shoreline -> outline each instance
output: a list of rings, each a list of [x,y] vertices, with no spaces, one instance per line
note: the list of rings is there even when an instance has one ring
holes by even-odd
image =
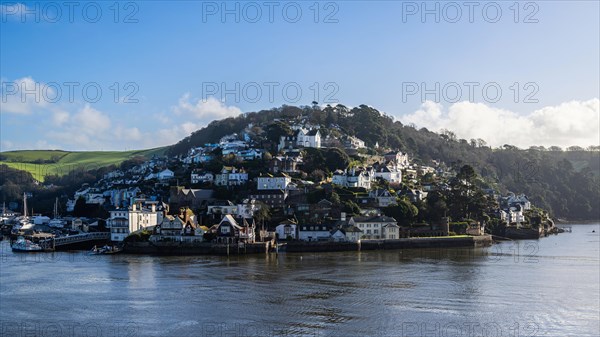
[[[555,219],[555,225],[566,224],[576,224],[587,225],[600,223],[600,219],[579,220],[577,220],[559,219]]]
[[[373,250],[390,250],[432,248],[479,247],[492,245],[493,239],[491,235],[480,235],[482,236],[459,237],[407,238],[391,240],[361,240],[361,242],[288,242],[273,247],[269,242],[245,244],[218,245],[209,243],[189,245],[183,244],[158,245],[147,242],[126,244],[122,253],[144,255],[173,255],[177,256],[196,255],[241,255],[265,253],[272,252],[283,253],[287,252],[291,253],[302,252],[308,253]]]

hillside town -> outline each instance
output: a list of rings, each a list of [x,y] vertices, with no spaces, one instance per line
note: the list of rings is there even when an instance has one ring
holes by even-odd
[[[470,166],[455,167],[433,160],[431,165],[418,164],[398,149],[381,148],[377,143],[369,144],[334,125],[322,128],[301,117],[277,120],[267,125],[247,125],[242,132],[225,135],[216,142],[190,148],[186,154],[171,157],[155,156],[148,160],[142,159],[131,160],[108,172],[94,184],[84,184],[66,201],[62,226],[50,226],[56,235],[62,235],[67,227],[71,233],[101,231],[110,232],[110,240],[118,245],[127,242],[241,244],[263,242],[357,242],[368,240],[393,240],[412,237],[478,236],[487,233],[514,238],[538,237],[553,230],[552,222],[544,211],[534,208],[526,195],[499,195],[493,188],[481,188],[479,179]],[[33,217],[34,232],[43,230],[53,220],[46,216]],[[5,213],[5,222],[10,223],[11,216]]]

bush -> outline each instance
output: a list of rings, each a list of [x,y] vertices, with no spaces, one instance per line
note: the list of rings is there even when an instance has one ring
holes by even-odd
[[[131,234],[124,239],[124,242],[148,242],[150,237],[152,233],[150,231],[144,230],[143,231],[135,232]]]

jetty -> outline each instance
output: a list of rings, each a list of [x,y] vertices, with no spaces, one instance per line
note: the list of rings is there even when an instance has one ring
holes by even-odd
[[[110,241],[110,232],[95,232],[93,233],[85,233],[65,236],[57,237],[49,237],[37,240],[37,243],[45,249],[43,250],[49,251],[65,249],[80,248],[88,249],[97,244],[101,244]]]

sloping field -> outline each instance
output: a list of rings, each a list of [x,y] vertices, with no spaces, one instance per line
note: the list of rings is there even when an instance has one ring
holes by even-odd
[[[74,170],[90,170],[115,164],[115,166],[126,160],[138,156],[142,156],[150,159],[153,155],[161,155],[165,153],[166,147],[146,150],[122,151],[101,151],[79,152],[57,151],[53,150],[17,151],[4,152],[0,153],[0,164],[5,164],[12,168],[30,172],[36,180],[43,181],[45,176],[50,175],[65,175]],[[51,163],[48,161],[56,161]]]

